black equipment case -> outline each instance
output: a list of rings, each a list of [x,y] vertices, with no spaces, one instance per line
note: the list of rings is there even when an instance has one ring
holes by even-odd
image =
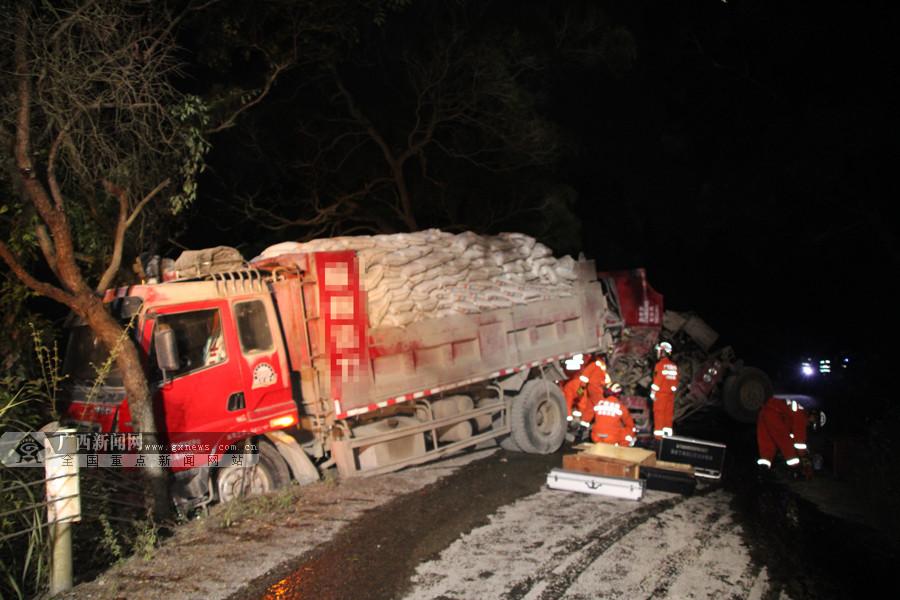
[[[677,470],[653,466],[641,466],[639,473],[640,478],[645,481],[646,489],[673,492],[685,495],[691,495],[695,490],[697,483],[695,478],[692,473],[681,470]]]
[[[696,476],[711,479],[720,479],[724,465],[726,448],[724,444],[696,439],[676,436],[662,437],[660,445],[658,459],[666,461],[693,465]]]

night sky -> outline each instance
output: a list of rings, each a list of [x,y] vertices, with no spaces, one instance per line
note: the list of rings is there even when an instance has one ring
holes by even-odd
[[[897,222],[888,206],[896,196],[897,98],[894,90],[897,19],[888,2],[835,5],[811,2],[675,0],[660,2],[600,2],[609,29],[626,30],[634,42],[634,54],[626,67],[555,60],[548,76],[540,80],[543,116],[557,124],[569,142],[569,151],[552,168],[552,178],[578,192],[574,210],[580,221],[580,248],[604,270],[643,266],[671,309],[696,311],[747,359],[775,372],[808,356],[849,354],[874,364],[886,357],[880,351],[896,328],[896,307],[888,288],[898,266]],[[195,220],[177,238],[183,243],[207,242],[249,246],[295,237],[297,233],[221,227]],[[542,2],[493,2],[482,28],[508,23],[528,35],[539,36],[548,9]],[[248,160],[245,154],[221,150],[242,143],[238,136],[217,138],[197,212],[217,211],[214,198],[228,193],[211,178]],[[287,78],[268,106],[261,106],[248,127],[282,125],[286,102],[304,102],[300,82]],[[430,13],[415,2],[406,12],[390,17],[382,35],[389,52],[392,36],[421,26]],[[353,79],[362,102],[366,103],[366,76],[377,86],[375,73]],[[442,225],[422,217],[420,226]],[[586,3],[557,4],[582,9]],[[380,106],[373,90],[370,106]],[[259,176],[278,178],[278,170]]]
[[[888,85],[896,78],[894,40],[897,19],[883,7],[790,2],[697,2],[631,3],[615,3],[623,21],[637,36],[640,56],[636,70],[614,86],[603,80],[564,79],[561,103],[580,119],[590,112],[577,111],[577,104],[586,103],[599,118],[584,119],[584,154],[570,171],[581,193],[580,214],[595,226],[584,237],[585,250],[606,268],[643,265],[671,308],[696,310],[752,360],[773,364],[806,354],[869,353],[888,338],[884,327],[897,319],[887,283],[897,271],[896,220],[886,210],[896,196],[896,94]]]

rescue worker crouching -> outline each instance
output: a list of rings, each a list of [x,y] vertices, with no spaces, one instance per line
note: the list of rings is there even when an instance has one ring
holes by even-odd
[[[673,435],[674,400],[678,387],[678,366],[670,357],[672,353],[672,345],[668,342],[661,342],[655,346],[658,361],[654,368],[650,397],[653,411],[654,435],[656,440]]]
[[[812,467],[808,457],[807,438],[807,427],[811,426],[814,430],[824,425],[826,420],[825,413],[816,409],[806,409],[790,398],[779,398],[774,396],[769,398],[760,410],[757,419],[757,438],[759,453],[757,464],[763,474],[771,470],[777,452],[781,453],[786,465],[795,477],[802,476],[807,479],[812,478]]]
[[[588,354],[586,364],[581,368],[580,372],[570,378],[563,387],[563,391],[567,407],[567,420],[572,428],[576,429],[575,439],[586,437],[590,429],[593,416],[593,403],[589,401],[587,390],[593,386],[600,390],[601,395],[610,381],[605,360],[600,354],[593,358]],[[567,370],[571,363],[567,362]]]
[[[605,396],[596,386],[589,386],[588,391],[588,399],[591,406],[593,421],[591,436],[592,442],[623,446],[633,446],[636,439],[636,428],[628,408],[620,400],[622,385],[613,382]]]

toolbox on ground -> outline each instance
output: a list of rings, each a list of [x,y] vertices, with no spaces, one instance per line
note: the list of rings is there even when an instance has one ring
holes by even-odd
[[[717,479],[721,478],[725,457],[726,445],[719,443],[696,439],[676,436],[661,438],[658,460],[692,465],[696,476],[712,479]]]
[[[694,469],[691,465],[675,463],[664,461],[656,461],[655,466],[641,466],[639,474],[640,478],[645,481],[646,489],[679,493],[685,495],[693,494],[697,484],[694,473]]]
[[[548,473],[546,482],[548,487],[552,489],[634,500],[640,500],[643,495],[644,483],[639,479],[630,479],[615,477],[600,476],[554,468]]]

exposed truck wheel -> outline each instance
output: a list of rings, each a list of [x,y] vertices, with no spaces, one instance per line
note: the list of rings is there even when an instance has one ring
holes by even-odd
[[[267,493],[285,486],[290,480],[290,473],[287,464],[273,445],[265,440],[259,440],[259,459],[258,464],[248,467],[234,466],[230,465],[219,468],[216,477],[216,488],[218,500],[224,503],[240,497]]]
[[[723,388],[723,404],[726,411],[732,418],[740,422],[752,423],[756,421],[758,411],[773,393],[773,387],[771,381],[765,372],[759,369],[751,367],[742,367],[739,372],[726,378]]]
[[[525,383],[520,393],[512,400],[510,412],[511,442],[524,452],[538,454],[548,454],[556,451],[563,443],[566,431],[566,410],[565,399],[559,387],[543,379],[535,379]]]

